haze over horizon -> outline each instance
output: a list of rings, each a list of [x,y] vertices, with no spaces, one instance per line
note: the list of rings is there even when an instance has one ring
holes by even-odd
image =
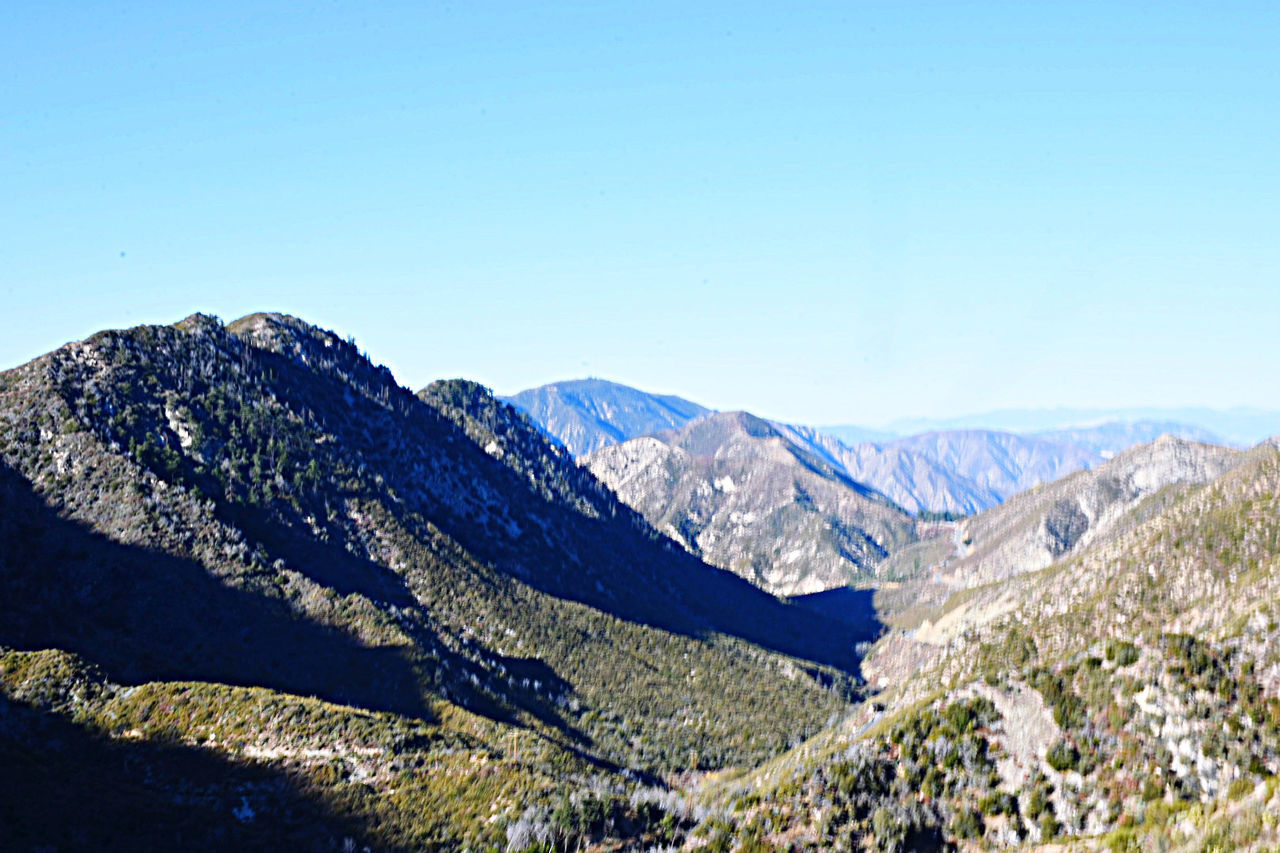
[[[352,336],[409,387],[462,375],[504,392],[589,374],[703,403],[811,424],[883,424],[899,419],[1040,408],[1275,407],[1280,317],[1277,162],[1280,12],[1269,3],[1072,5],[822,4],[794,10],[664,4],[644,8],[337,6],[306,10],[236,3],[139,9],[50,5],[12,10],[0,36],[12,82],[0,96],[3,272],[0,365],[10,367],[102,328],[175,321],[197,310],[231,318],[276,309]]]

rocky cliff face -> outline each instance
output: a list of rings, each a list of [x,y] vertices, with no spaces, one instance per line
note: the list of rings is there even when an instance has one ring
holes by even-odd
[[[865,578],[888,553],[915,539],[915,522],[882,495],[850,479],[841,469],[788,439],[772,425],[747,413],[713,414],[677,432],[637,439],[597,451],[583,460],[592,472],[654,525],[694,553],[773,592],[790,595],[823,591]]]
[[[588,379],[555,383],[523,391],[504,399],[526,413],[550,435],[566,446],[575,457],[608,445],[670,429],[677,429],[710,411],[705,408],[676,396],[652,394],[620,384],[597,379]]]

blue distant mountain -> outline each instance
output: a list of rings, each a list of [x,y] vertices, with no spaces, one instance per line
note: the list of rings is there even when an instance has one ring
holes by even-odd
[[[900,436],[931,431],[980,428],[1025,433],[1058,433],[1093,428],[1104,429],[1113,424],[1154,424],[1181,437],[1222,441],[1240,446],[1251,446],[1271,436],[1280,434],[1280,411],[1240,407],[1228,409],[1213,409],[1204,407],[1122,409],[1085,408],[1009,409],[948,418],[906,418],[893,421],[883,426],[883,430]],[[823,432],[839,431],[850,427],[824,427]],[[1200,435],[1183,435],[1182,430],[1200,431]],[[1109,448],[1113,453],[1124,448]]]
[[[669,429],[679,429],[693,420],[711,413],[709,409],[674,395],[653,394],[606,380],[591,378],[554,383],[523,391],[503,399],[526,413],[550,435],[560,441],[576,457],[606,446]]]

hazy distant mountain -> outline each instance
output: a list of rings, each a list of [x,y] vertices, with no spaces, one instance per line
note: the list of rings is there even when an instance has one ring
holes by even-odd
[[[624,385],[600,379],[585,379],[554,383],[523,391],[503,399],[526,413],[549,434],[565,445],[576,457],[602,447],[664,430],[680,428],[692,420],[708,413],[708,409],[677,396],[653,394]]]
[[[1051,481],[1083,468],[1088,468],[1100,461],[1100,454],[1067,440],[1051,440],[988,430],[957,430],[922,434],[897,440],[885,446],[889,452],[906,452],[927,458],[983,491],[997,495],[1001,501],[1040,483]],[[859,477],[860,471],[849,465],[851,475]],[[874,484],[873,477],[861,477]]]
[[[788,428],[831,461],[842,466],[850,476],[882,492],[913,513],[924,510],[969,514],[991,508],[1027,489],[1097,465],[1124,450],[1166,434],[1193,441],[1220,443],[1216,436],[1201,428],[1173,422],[1142,421],[1130,423],[1115,422],[1091,427],[1028,435],[990,430],[948,430],[919,434],[881,443],[846,445],[812,428],[794,427]]]
[[[746,412],[713,414],[674,432],[640,438],[598,450],[583,459],[592,472],[656,527],[711,563],[726,568],[774,592],[786,594],[808,593],[841,586],[865,575],[890,552],[914,540],[914,522],[883,495],[849,478],[842,468],[783,435],[777,427]]]
[[[997,505],[1007,495],[982,484],[916,448],[889,444],[863,443],[848,445],[829,435],[809,427],[775,424],[783,433],[840,468],[850,477],[883,493],[909,512],[929,511],[968,514]]]
[[[1214,409],[1203,407],[1169,408],[1091,409],[1075,408],[1002,410],[948,418],[900,418],[883,426],[884,430],[901,435],[932,431],[975,428],[1002,430],[1023,433],[1039,433],[1087,428],[1119,422],[1158,422],[1181,425],[1185,429],[1198,429],[1240,446],[1251,446],[1270,436],[1280,434],[1280,411],[1250,408]]]
[[[866,443],[882,443],[889,442],[903,436],[899,433],[887,430],[855,425],[833,425],[827,426],[805,428],[834,438],[847,445],[851,445]]]
[[[1070,428],[1036,433],[1034,437],[1052,442],[1069,442],[1108,458],[1130,447],[1152,441],[1165,434],[1188,440],[1212,444],[1226,444],[1223,439],[1206,429],[1189,424],[1172,421],[1114,421],[1095,426]]]

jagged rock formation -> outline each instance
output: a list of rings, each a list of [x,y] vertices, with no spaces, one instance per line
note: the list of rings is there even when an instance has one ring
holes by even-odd
[[[525,412],[549,434],[565,445],[574,456],[580,456],[605,446],[670,429],[678,429],[693,420],[709,413],[708,409],[677,396],[652,394],[620,384],[598,379],[586,379],[554,383],[520,392],[504,399]]]
[[[707,416],[678,431],[607,447],[583,458],[586,466],[656,527],[702,557],[774,592],[791,595],[838,587],[868,576],[878,561],[915,538],[915,523],[882,495],[849,478],[841,469],[784,436],[774,425],[741,411]]]

